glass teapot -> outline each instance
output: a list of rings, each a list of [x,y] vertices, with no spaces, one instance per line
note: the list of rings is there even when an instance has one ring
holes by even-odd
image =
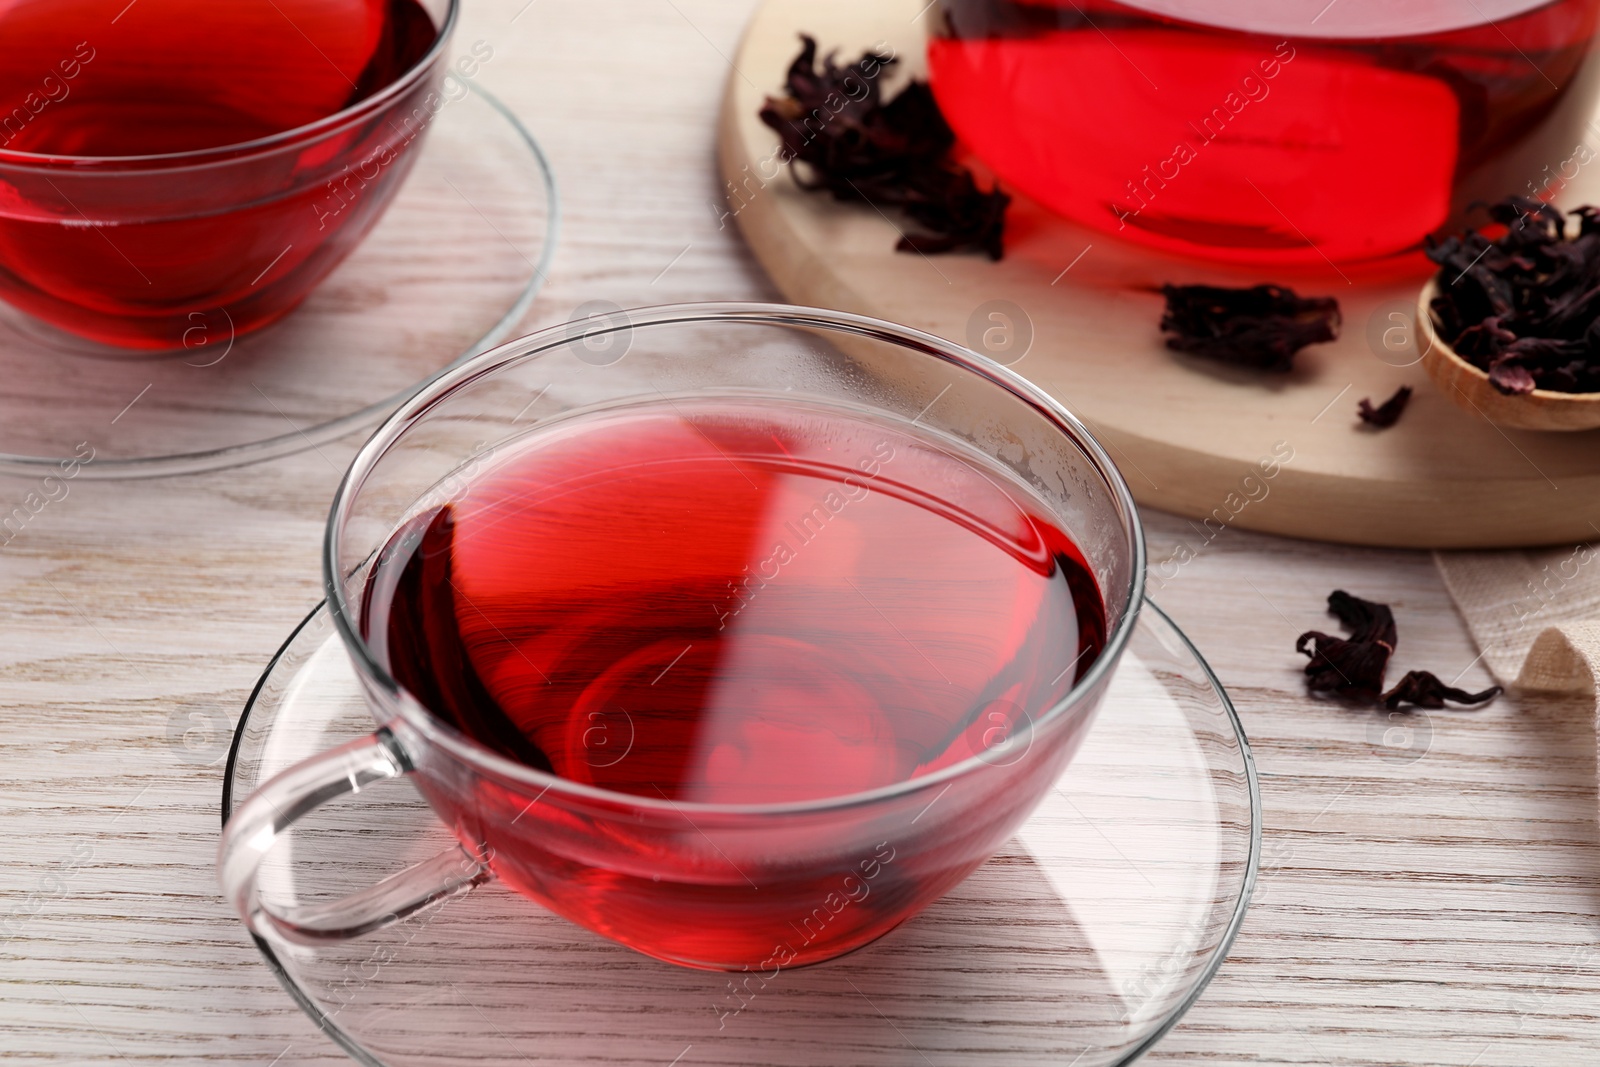
[[[1462,225],[1472,204],[1513,195],[1553,197],[1597,156],[1585,141],[1595,106],[1597,0],[942,0],[929,53],[932,87],[956,134],[1009,185],[1069,219],[1166,251],[1245,263],[1286,264],[1379,260],[1411,253],[1433,232]]]

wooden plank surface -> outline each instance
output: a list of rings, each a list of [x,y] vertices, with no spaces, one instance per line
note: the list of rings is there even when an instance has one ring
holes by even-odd
[[[1186,544],[1198,555],[1158,584],[1156,594],[1212,659],[1251,731],[1264,781],[1266,848],[1259,897],[1229,961],[1202,1000],[1148,1062],[1507,1067],[1592,1063],[1600,1043],[1600,859],[1593,822],[1595,762],[1588,708],[1569,703],[1507,699],[1480,713],[1419,715],[1409,736],[1377,718],[1305,699],[1291,645],[1299,630],[1328,624],[1321,601],[1334,586],[1394,602],[1402,633],[1397,663],[1483,683],[1471,644],[1426,554],[1333,547],[1229,530],[1209,541],[1183,520],[1150,514],[1151,557],[1159,566]],[[130,484],[75,482],[0,551],[0,1061],[27,1065],[134,1064],[338,1065],[349,1061],[283,995],[217,892],[212,868],[225,734],[267,657],[318,596],[317,554],[325,511],[353,441],[263,466],[167,481]],[[457,50],[483,38],[497,50],[481,77],[523,114],[553,156],[567,194],[567,241],[529,326],[558,323],[590,299],[629,305],[691,299],[771,298],[775,295],[732,227],[722,227],[713,154],[717,104],[750,0],[612,0],[603,6],[555,0],[479,0],[470,6]],[[24,480],[0,480],[4,511],[34,488]]]

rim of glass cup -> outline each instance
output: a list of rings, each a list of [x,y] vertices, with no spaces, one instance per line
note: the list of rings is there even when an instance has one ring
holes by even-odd
[[[395,97],[406,92],[430,70],[448,42],[458,21],[462,0],[448,0],[448,8],[432,44],[424,55],[397,79],[377,92],[331,115],[272,135],[243,142],[173,153],[117,156],[78,156],[62,154],[32,153],[0,148],[0,164],[54,170],[69,167],[91,166],[102,172],[121,166],[148,169],[149,164],[170,164],[174,167],[228,161],[278,148],[334,130],[378,110]]]
[[[524,362],[570,346],[573,325],[566,322],[510,342],[444,372],[423,385],[365,441],[337,488],[324,535],[322,569],[330,615],[358,674],[393,698],[398,716],[426,740],[478,770],[515,783],[577,799],[668,814],[743,815],[811,814],[872,804],[956,780],[989,765],[980,754],[930,774],[865,791],[798,802],[758,804],[718,804],[657,799],[590,786],[535,769],[494,752],[435,717],[374,659],[355,622],[340,573],[338,542],[353,501],[382,457],[424,414],[458,390],[510,364]],[[1052,422],[1081,448],[1104,481],[1123,519],[1130,568],[1126,609],[1090,670],[1068,692],[1035,719],[1031,729],[1036,737],[1060,723],[1113,669],[1132,634],[1145,601],[1146,552],[1142,521],[1125,478],[1088,428],[1061,403],[1007,367],[935,335],[875,318],[819,308],[763,303],[719,302],[664,305],[629,310],[626,323],[586,324],[585,337],[702,322],[798,327],[864,337],[932,356],[990,381]]]

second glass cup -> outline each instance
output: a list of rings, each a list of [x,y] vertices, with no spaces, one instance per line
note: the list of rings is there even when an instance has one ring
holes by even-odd
[[[274,32],[309,42],[286,11],[211,4],[203,18],[169,2],[128,11],[114,38],[72,49],[82,12],[59,4],[4,12],[7,19],[26,22],[32,50],[63,60],[45,82],[60,98],[0,117],[0,298],[64,331],[113,347],[96,355],[115,357],[122,350],[183,353],[218,337],[242,337],[289,314],[362,242],[398,192],[437,113],[469,90],[455,77],[446,88],[446,50],[457,19],[460,0],[408,0],[404,5],[355,5],[321,12],[351,25],[360,11],[384,13],[384,23],[373,28],[373,59],[351,79],[314,45],[273,59],[284,84],[266,89],[240,74],[264,45],[254,19],[265,19]],[[353,101],[277,133],[210,147],[174,150],[164,143],[220,128],[217,136],[236,138],[274,111],[260,97],[294,97],[313,72],[328,81],[331,65],[334,88]],[[383,70],[380,58],[412,62],[399,72]],[[366,83],[371,74],[394,78],[375,87]]]
[[[675,964],[766,973],[832,958],[876,939],[942,895],[995,853],[1060,776],[1089,727],[1142,604],[1145,548],[1128,486],[1088,431],[1055,401],[1008,370],[934,336],[849,314],[765,305],[692,305],[607,314],[508,344],[434,380],[378,430],[349,470],[330,516],[324,561],[330,608],[379,727],[370,737],[304,762],[263,786],[229,820],[219,858],[223,889],[255,932],[310,944],[355,936],[492,877],[599,934]],[[312,809],[374,781],[408,775],[462,846],[334,903],[286,908],[262,898],[256,871],[279,835]],[[927,565],[950,530],[975,548],[943,569]]]

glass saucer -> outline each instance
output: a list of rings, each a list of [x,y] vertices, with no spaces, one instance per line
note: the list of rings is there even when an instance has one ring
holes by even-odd
[[[1007,847],[952,893],[877,942],[844,958],[772,977],[684,970],[632,952],[553,915],[495,882],[481,886],[359,940],[311,948],[255,939],[285,988],[325,1033],[364,1065],[396,1067],[465,1063],[495,1067],[603,1062],[614,1067],[720,1064],[861,1067],[939,1063],[1103,1067],[1132,1063],[1178,1021],[1219,968],[1243,919],[1259,860],[1260,797],[1248,742],[1226,694],[1190,642],[1161,610],[1148,602],[1092,733],[1056,789]],[[295,762],[374,728],[340,641],[319,606],[274,657],[238,723],[224,781],[222,818],[263,780]],[[384,875],[453,847],[454,839],[410,786],[390,783],[320,812],[274,851],[261,875],[265,894],[282,904],[309,903],[370,885]]]
[[[120,478],[178,474],[236,466],[307,449],[376,422],[422,382],[449,364],[487,349],[511,335],[545,280],[559,230],[559,200],[551,167],[531,133],[496,98],[474,87],[440,109],[409,178],[367,240],[290,317],[254,335],[234,339],[224,310],[198,315],[180,354],[131,355],[70,335],[0,303],[0,471],[36,477],[51,472],[62,458],[94,452],[77,477]]]

